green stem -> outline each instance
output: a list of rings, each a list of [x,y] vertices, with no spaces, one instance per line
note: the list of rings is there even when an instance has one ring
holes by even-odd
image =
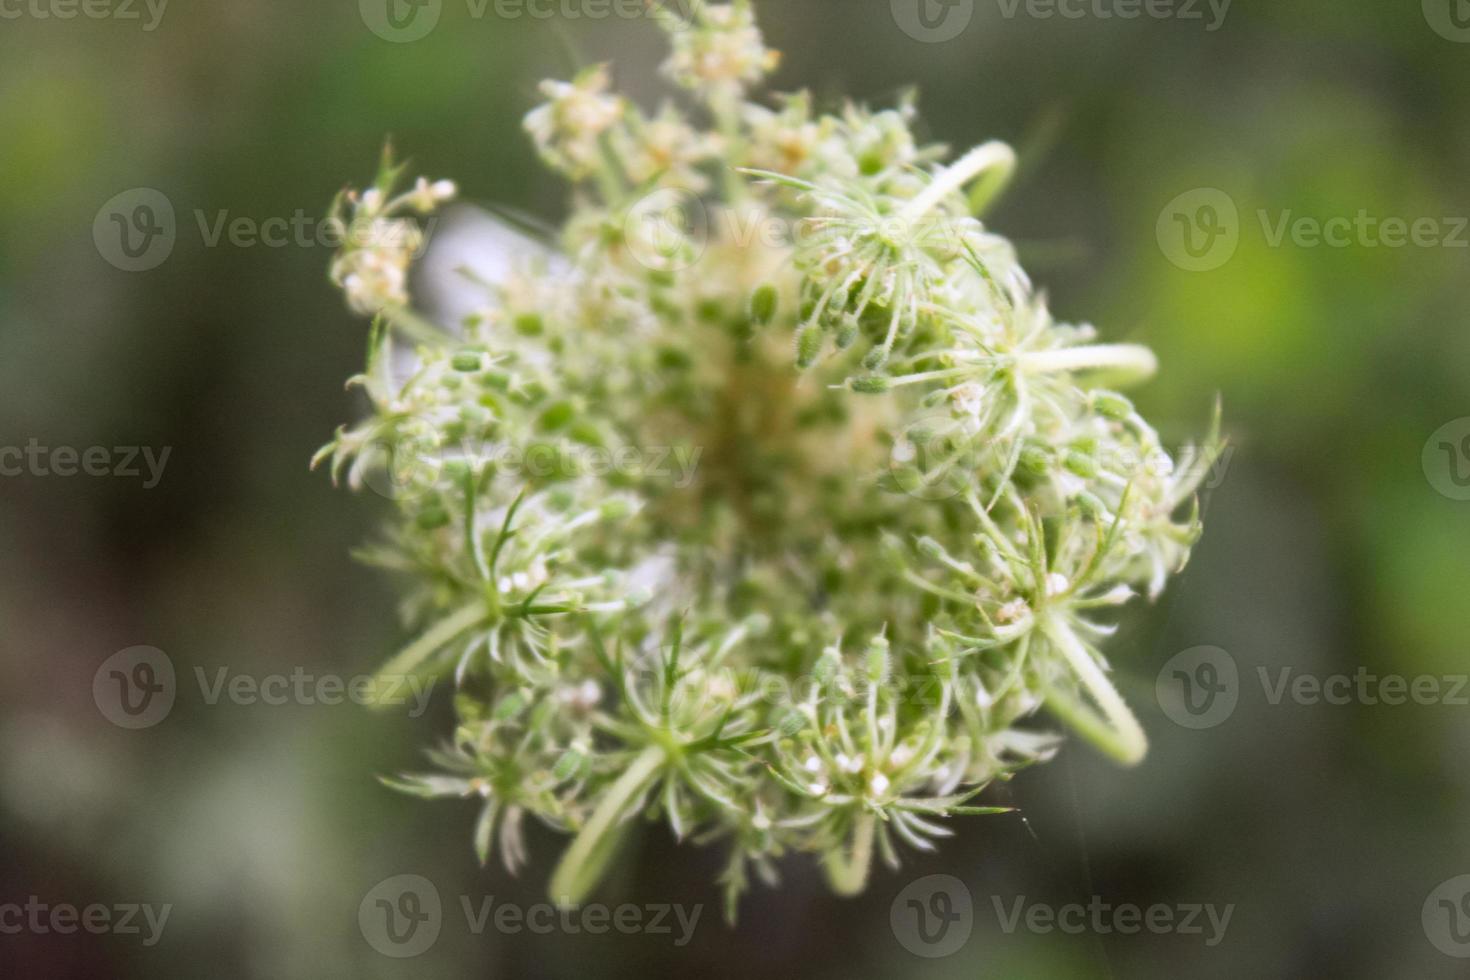
[[[872,859],[876,817],[871,813],[864,812],[858,816],[854,828],[850,853],[843,854],[841,850],[834,851],[825,856],[825,865],[829,882],[838,895],[846,897],[857,895],[864,890]]]
[[[618,830],[629,809],[651,785],[664,761],[664,749],[652,744],[642,752],[608,791],[564,855],[552,876],[549,888],[551,899],[562,908],[577,906],[601,879],[619,838]]]
[[[399,684],[386,682],[395,682],[414,672],[424,660],[464,632],[487,618],[487,612],[482,602],[473,601],[439,621],[419,638],[397,654],[375,674],[371,706],[377,708],[385,706],[385,698],[394,693]]]
[[[382,312],[392,326],[409,339],[433,347],[442,347],[452,342],[453,338],[440,327],[407,307],[401,306],[383,307]]]
[[[1065,659],[1086,692],[1103,712],[1101,716],[1079,700],[1056,687],[1047,687],[1047,705],[1065,721],[1102,751],[1125,765],[1131,766],[1141,762],[1147,751],[1147,738],[1135,717],[1095,659],[1067,624],[1051,617],[1044,625],[1045,633]]]

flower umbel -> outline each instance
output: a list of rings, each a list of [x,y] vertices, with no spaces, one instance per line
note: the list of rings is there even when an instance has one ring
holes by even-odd
[[[1119,388],[1150,376],[1157,364],[1145,347],[1097,342],[1093,326],[1057,323],[1004,240],[980,219],[1016,162],[1008,146],[989,142],[943,166],[946,150],[914,139],[912,103],[876,112],[850,105],[824,116],[804,92],[761,103],[748,94],[775,65],[746,3],[696,5],[691,22],[667,22],[675,49],[665,74],[696,97],[693,116],[669,104],[650,117],[613,94],[606,66],[542,87],[549,101],[525,119],[544,160],[574,182],[573,209],[559,239],[537,255],[511,256],[497,281],[470,280],[480,311],[458,323],[437,323],[413,307],[406,273],[420,242],[414,219],[452,196],[453,185],[423,180],[397,194],[402,169],[386,161],[373,188],[343,197],[337,211],[372,236],[347,244],[331,270],[353,310],[375,316],[361,386],[373,411],[318,454],[353,486],[390,484],[397,517],[366,558],[405,577],[404,616],[417,634],[383,672],[454,675],[460,726],[448,746],[431,755],[440,772],[391,782],[421,796],[480,799],[475,848],[485,861],[495,840],[512,871],[526,860],[521,828],[528,817],[574,835],[550,881],[553,899],[576,904],[596,886],[636,816],[663,820],[677,837],[728,848],[724,883],[731,915],[753,872],[770,884],[785,854],[815,854],[839,894],[862,890],[875,854],[895,867],[904,848],[931,850],[959,815],[1001,811],[973,802],[986,788],[1057,751],[1042,710],[1125,765],[1145,756],[1145,734],[1114,687],[1100,645],[1115,627],[1109,616],[1138,594],[1153,599],[1183,566],[1200,531],[1194,494],[1219,449],[1218,430],[1176,461]],[[687,479],[631,462],[660,453],[699,461]]]

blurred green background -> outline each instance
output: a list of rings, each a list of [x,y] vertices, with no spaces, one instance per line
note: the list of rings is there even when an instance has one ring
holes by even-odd
[[[193,217],[319,217],[342,184],[368,180],[387,133],[421,173],[456,178],[466,198],[558,218],[565,189],[540,168],[519,124],[542,77],[570,75],[575,59],[614,59],[620,86],[651,103],[664,42],[646,20],[505,17],[451,0],[426,38],[395,44],[372,32],[354,1],[170,4],[160,19],[38,17],[48,0],[0,2],[0,445],[172,447],[162,479],[24,474],[0,479],[0,904],[171,903],[162,939],[28,930],[0,935],[0,975],[22,977],[594,977],[651,976],[952,977],[1464,977],[1466,963],[1436,948],[1431,891],[1470,870],[1470,706],[1270,703],[1256,668],[1315,674],[1464,675],[1470,611],[1470,514],[1460,427],[1442,451],[1439,427],[1470,415],[1470,184],[1470,52],[1464,0],[1236,0],[1224,16],[1109,18],[1118,0],[1092,0],[1075,19],[994,0],[929,9],[969,19],[953,39],[926,43],[903,30],[905,0],[758,1],[768,41],[787,55],[774,86],[884,104],[917,84],[928,135],[960,148],[997,136],[1019,147],[1023,167],[990,223],[1013,238],[1059,314],[1156,347],[1164,370],[1137,398],[1172,443],[1202,431],[1218,392],[1235,452],[1207,499],[1206,534],[1191,566],[1155,608],[1134,612],[1108,651],[1155,744],[1144,766],[1124,772],[1078,744],[990,795],[1025,814],[968,820],[940,853],[879,874],[860,900],[834,900],[807,862],[791,861],[780,890],[756,889],[733,930],[719,919],[718,854],[644,832],[596,901],[705,905],[692,942],[661,935],[471,932],[458,900],[539,903],[560,841],[539,831],[521,878],[474,866],[471,805],[426,804],[390,793],[373,776],[419,766],[421,748],[449,731],[447,697],[418,719],[346,706],[205,704],[192,673],[352,675],[373,669],[402,640],[390,581],[349,558],[388,510],[383,499],[335,490],[306,460],[360,406],[341,384],[361,363],[365,328],[326,281],[328,248],[208,245]],[[1005,931],[993,907],[1028,902],[1234,905],[1226,937]],[[445,928],[430,952],[402,961],[379,955],[358,929],[358,903],[379,880],[405,872],[430,878],[445,900]],[[166,721],[138,732],[111,725],[93,701],[93,675],[112,653],[141,643],[168,652],[181,694]],[[1155,679],[1170,657],[1201,644],[1224,648],[1240,667],[1239,706],[1224,724],[1198,731],[1174,725],[1155,699]],[[93,243],[93,219],[114,195],[138,186],[162,191],[179,215],[176,247],[156,269],[122,272]],[[894,898],[917,877],[955,874],[974,898],[974,932],[957,953],[933,960],[908,952],[889,923]],[[1196,188],[1216,188],[1237,208],[1235,253],[1183,269],[1170,203]],[[1358,215],[1433,220],[1442,244],[1393,247],[1355,232],[1342,247],[1271,237],[1284,214],[1320,221]]]

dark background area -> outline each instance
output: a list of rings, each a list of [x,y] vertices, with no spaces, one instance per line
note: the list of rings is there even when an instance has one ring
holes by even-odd
[[[389,508],[379,497],[347,495],[306,461],[360,407],[341,382],[360,367],[365,329],[326,280],[328,248],[208,245],[194,217],[319,217],[342,184],[368,181],[387,133],[420,173],[456,178],[466,198],[559,218],[565,188],[541,168],[519,124],[542,77],[570,75],[574,59],[613,59],[619,85],[650,104],[664,40],[647,21],[474,17],[456,0],[422,41],[393,44],[370,32],[353,1],[170,4],[155,31],[134,20],[0,18],[0,446],[171,447],[163,478],[0,476],[0,902],[172,904],[161,942],[123,935],[0,934],[0,975],[22,977],[775,976],[828,977],[1453,977],[1467,965],[1437,949],[1423,907],[1440,883],[1470,872],[1470,706],[1271,703],[1256,670],[1464,678],[1470,511],[1436,430],[1470,414],[1470,232],[1456,228],[1470,212],[1470,47],[1432,28],[1461,0],[1236,0],[1216,31],[1202,18],[1037,17],[983,0],[955,39],[925,44],[904,33],[887,0],[758,2],[768,41],[786,54],[774,86],[885,104],[916,84],[927,134],[960,150],[990,137],[1011,140],[1022,156],[1017,182],[989,219],[1016,242],[1059,315],[1156,348],[1164,369],[1136,398],[1172,444],[1203,431],[1218,392],[1234,448],[1223,481],[1207,494],[1206,532],[1192,565],[1155,607],[1132,612],[1107,651],[1154,744],[1142,767],[1122,771],[1079,744],[989,795],[1024,814],[965,820],[939,853],[878,873],[861,899],[833,899],[808,861],[789,861],[781,889],[755,889],[733,930],[720,920],[717,854],[644,832],[595,901],[704,904],[695,936],[471,933],[457,899],[539,903],[561,841],[538,830],[522,876],[477,867],[469,843],[474,806],[413,801],[380,787],[374,775],[419,767],[422,747],[450,730],[447,696],[420,719],[345,706],[206,704],[193,673],[353,675],[373,670],[402,640],[391,581],[350,559]],[[1005,932],[993,907],[1028,902],[1234,905],[1223,943],[1192,935]],[[427,876],[446,900],[446,924],[432,951],[402,962],[379,955],[358,931],[358,903],[379,880],[403,873]],[[93,702],[93,676],[111,654],[139,644],[165,650],[179,673],[179,700],[162,723],[137,732],[112,725]],[[939,872],[958,876],[974,898],[974,934],[958,953],[936,960],[911,955],[890,928],[890,905],[910,881]],[[1195,731],[1173,724],[1155,699],[1155,676],[1175,654],[1204,644],[1226,649],[1240,668],[1239,706],[1222,725]],[[117,270],[93,243],[93,218],[120,191],[158,189],[178,212],[178,239],[167,261],[143,273]],[[1173,200],[1197,187],[1219,189],[1238,207],[1238,250],[1214,269],[1184,270],[1157,224]],[[1434,220],[1444,244],[1313,246],[1267,233],[1285,213],[1318,221],[1358,215]]]

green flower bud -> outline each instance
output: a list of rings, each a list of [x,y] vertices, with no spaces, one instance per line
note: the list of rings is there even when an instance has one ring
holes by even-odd
[[[750,319],[755,324],[761,326],[767,325],[774,319],[778,306],[778,293],[774,286],[768,284],[760,287],[753,294],[750,307]]]
[[[803,328],[797,335],[797,350],[796,363],[799,368],[804,370],[812,366],[820,355],[823,343],[823,333],[818,325],[812,324]]]
[[[1089,479],[1093,478],[1098,474],[1094,458],[1076,450],[1070,450],[1066,455],[1064,462],[1065,467],[1071,472],[1078,476]]]
[[[849,384],[852,391],[863,394],[883,394],[889,391],[892,383],[887,378],[880,376],[868,376],[866,377],[858,377],[850,379]]]
[[[1101,415],[1109,419],[1119,421],[1125,420],[1133,414],[1135,410],[1130,400],[1121,394],[1104,390],[1099,390],[1092,393],[1092,403],[1095,410]]]

